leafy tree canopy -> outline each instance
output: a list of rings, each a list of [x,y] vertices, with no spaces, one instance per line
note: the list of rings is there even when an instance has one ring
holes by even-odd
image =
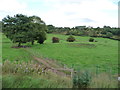
[[[2,19],[3,25],[3,33],[10,39],[15,43],[18,43],[18,46],[21,46],[22,43],[31,42],[33,43],[31,44],[34,44],[34,40],[35,40],[39,41],[37,42],[41,44],[45,41],[43,40],[46,40],[46,32],[44,32],[48,29],[46,29],[46,25],[44,21],[42,21],[40,17],[36,16],[31,16],[29,17],[25,15],[20,14],[16,14],[15,16],[14,14],[14,17],[9,16],[9,15],[6,17]]]

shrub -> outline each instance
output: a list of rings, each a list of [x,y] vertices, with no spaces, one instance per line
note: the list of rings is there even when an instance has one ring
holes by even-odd
[[[113,36],[114,35],[110,32],[107,32],[106,37],[109,38]]]
[[[59,38],[55,37],[53,37],[52,40],[53,43],[59,43]]]
[[[75,40],[76,39],[72,36],[69,36],[67,39],[68,42],[74,42]]]
[[[90,84],[91,79],[91,75],[88,71],[84,71],[82,72],[77,72],[73,77],[73,88],[87,88]]]
[[[94,42],[94,40],[95,39],[91,38],[90,37],[89,42]]]

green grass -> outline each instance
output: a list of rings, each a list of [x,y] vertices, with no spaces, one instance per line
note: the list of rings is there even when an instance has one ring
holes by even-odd
[[[30,43],[25,44],[31,46],[31,48],[20,48],[18,49],[14,48],[10,48],[15,45],[8,39],[3,35],[2,42],[2,59],[3,61],[8,60],[13,61],[17,60],[20,61],[24,62],[23,61],[27,62],[28,61],[33,60],[32,55],[35,55],[36,57],[40,57],[52,59],[57,61],[60,63],[67,65],[68,67],[72,67],[76,69],[90,69],[93,73],[93,70],[96,70],[98,72],[109,72],[113,74],[117,74],[118,68],[118,41],[113,40],[104,38],[94,38],[99,42],[88,42],[88,41],[90,37],[75,36],[76,40],[75,42],[66,42],[66,40],[68,36],[67,35],[51,34],[47,34],[47,39],[44,44],[41,45],[36,43],[33,46],[29,44]],[[30,75],[24,76],[9,74],[10,73],[3,75],[3,87],[10,88],[55,88],[72,87],[71,80],[65,80],[65,82],[63,77],[61,77],[55,76],[54,73],[52,73],[53,75],[48,74],[47,76],[32,76]],[[91,86],[95,87],[98,85],[94,85],[94,82],[97,82],[101,84],[98,86],[102,87],[102,80],[100,81],[101,78],[97,79],[95,78]],[[52,41],[51,40],[53,36],[61,38],[60,39],[60,43],[52,43]],[[99,66],[99,68],[96,67]]]
[[[3,61],[7,60],[14,61],[14,60],[18,61],[19,60],[24,61],[28,61],[32,59],[32,57],[28,54],[30,53],[26,53],[26,51],[22,48],[16,49],[18,48],[10,48],[15,45],[16,44],[14,44],[8,39],[3,35],[2,38],[2,59]]]
[[[45,78],[48,76],[44,77],[46,76],[36,76],[28,75],[30,76],[26,75],[22,76],[24,75],[16,75],[10,74],[8,75],[9,74],[3,76],[2,87],[5,88],[71,88],[72,86],[72,84],[69,78],[69,81],[67,78],[65,81],[65,78],[56,77],[52,77],[48,79],[49,78]]]
[[[68,36],[56,34],[48,34],[47,37],[48,38],[43,45],[35,44],[31,49],[30,47],[29,51],[38,57],[46,57],[52,59],[57,60],[62,63],[65,64],[70,67],[74,66],[74,68],[80,67],[81,69],[88,68],[94,69],[95,67],[99,65],[100,66],[100,70],[104,71],[105,70],[112,70],[112,73],[117,73],[118,55],[118,41],[108,39],[104,38],[94,38],[99,42],[88,42],[88,41],[90,37],[87,37],[75,36],[76,40],[76,42],[71,42],[73,43],[67,42],[66,43],[66,39]],[[60,42],[61,43],[57,43],[53,44],[51,40],[53,36],[59,37],[61,39]]]
[[[47,37],[47,39],[44,44],[41,45],[36,43],[30,48],[23,49],[23,48],[18,49],[14,48],[11,48],[12,44],[13,45],[4,35],[3,38],[3,61],[7,59],[12,61],[15,60],[28,61],[32,59],[31,54],[30,56],[30,52],[33,56],[34,55],[38,57],[43,57],[56,60],[63,64],[65,64],[69,67],[73,67],[76,68],[78,67],[82,69],[87,68],[95,69],[97,67],[95,66],[100,66],[100,70],[104,71],[107,70],[113,70],[110,72],[115,73],[117,73],[118,55],[118,41],[108,39],[104,38],[94,38],[99,42],[88,42],[88,41],[90,37],[87,37],[75,36],[76,40],[75,42],[66,42],[66,40],[68,36],[66,35],[52,34],[48,34]],[[60,43],[52,43],[51,39],[52,39],[53,36],[61,38],[60,39]],[[28,52],[25,51],[27,50]],[[29,46],[29,43],[28,44]]]

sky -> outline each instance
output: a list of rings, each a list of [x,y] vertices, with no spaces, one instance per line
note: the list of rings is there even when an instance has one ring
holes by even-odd
[[[99,27],[103,27],[104,25],[114,27],[118,27],[118,4],[119,0],[0,0],[0,21],[5,17],[8,15],[13,16],[16,14],[23,14],[29,16],[35,15],[40,17],[47,25],[51,24],[57,27],[66,27],[83,26]]]

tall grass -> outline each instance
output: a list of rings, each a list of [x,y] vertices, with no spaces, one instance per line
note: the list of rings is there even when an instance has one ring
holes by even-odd
[[[115,79],[112,75],[111,77],[111,74],[105,73],[102,73],[98,74],[98,75],[93,77],[91,83],[90,84],[90,88],[118,88],[118,83],[117,76]]]
[[[80,71],[76,71],[73,75],[73,88],[118,88],[118,84],[117,75],[116,77],[111,74],[112,73],[102,72],[98,73],[86,70],[78,70]]]
[[[115,77],[110,73],[105,72],[101,72],[97,73],[89,70],[90,69],[86,70],[78,69],[74,71],[72,78],[68,78],[67,76],[61,76],[54,73],[49,70],[44,70],[44,65],[39,65],[34,62],[27,62],[29,63],[23,62],[15,62],[5,61],[3,64],[2,69],[3,67],[3,78],[2,76],[3,82],[2,81],[3,88],[118,88],[118,85],[117,76]]]
[[[33,62],[27,62],[29,63],[24,62],[20,63],[22,62],[15,62],[5,61],[3,64],[2,68],[3,68],[2,86],[4,88],[71,88],[72,86],[72,80],[69,78],[65,76],[61,77],[61,76],[54,73],[48,70],[44,70],[45,67],[43,65],[39,65]]]

